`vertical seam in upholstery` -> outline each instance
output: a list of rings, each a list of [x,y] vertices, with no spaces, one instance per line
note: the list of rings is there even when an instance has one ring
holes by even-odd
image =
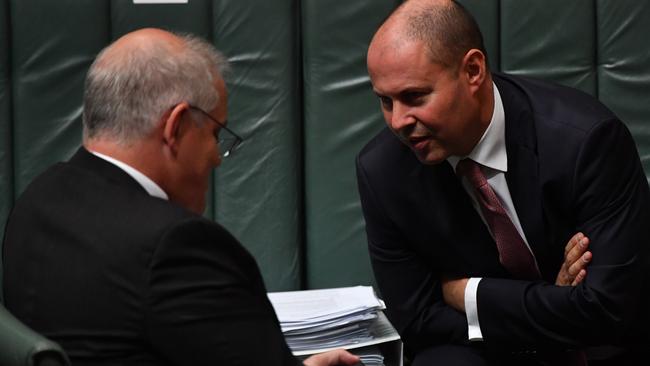
[[[497,33],[496,37],[497,41],[497,50],[498,60],[497,71],[502,72],[503,68],[503,59],[504,57],[502,53],[502,22],[501,24],[502,16],[501,12],[502,8],[501,4],[502,6],[501,0],[497,0],[496,4],[497,8],[496,17],[497,15]]]
[[[15,167],[14,138],[14,112],[13,97],[15,88],[13,74],[13,56],[16,52],[13,52],[13,26],[11,12],[11,1],[7,0],[4,5],[5,9],[6,22],[7,46],[8,53],[6,57],[6,62],[7,68],[6,72],[7,82],[9,86],[7,93],[8,117],[7,146],[7,152],[10,156],[6,159],[8,176],[7,178],[10,206],[13,206],[17,195],[15,191],[16,183],[15,185],[16,177]]]
[[[215,18],[214,9],[214,0],[208,2],[208,8],[206,12],[208,14],[209,20],[208,24],[209,28],[208,33],[209,31],[209,38],[212,45],[216,47],[215,40],[214,28],[214,24],[213,22]]]
[[[3,268],[2,263],[4,238],[7,220],[15,201],[16,194],[15,189],[15,163],[14,165],[13,136],[14,131],[13,124],[13,98],[14,84],[12,83],[13,59],[12,55],[16,54],[12,50],[13,43],[12,38],[11,4],[10,0],[5,0],[2,5],[4,9],[6,22],[4,26],[7,38],[5,60],[6,64],[7,98],[7,133],[4,140],[6,141],[6,158],[5,156],[7,177],[6,182],[8,186],[6,191],[8,195],[6,204],[8,209],[6,213],[7,217],[1,218],[2,222],[0,224],[1,229],[0,234],[0,304],[4,303],[4,288],[3,284],[4,280],[2,273]]]
[[[598,0],[593,0],[594,22],[594,45],[595,43],[594,52],[594,60],[595,82],[594,86],[595,90],[595,95],[599,100],[600,98],[599,82],[600,74],[599,49],[601,44],[600,43],[599,25],[598,8]]]
[[[298,245],[298,285],[300,290],[308,289],[307,262],[307,231],[306,208],[305,145],[305,127],[306,117],[304,105],[305,97],[305,91],[304,84],[305,80],[304,73],[303,32],[303,19],[302,4],[301,0],[294,0],[295,8],[295,22],[294,27],[296,36],[295,45],[296,79],[298,104],[297,109],[297,115],[300,121],[298,130],[299,146],[299,155],[297,164],[299,168],[298,176],[299,192],[297,208],[299,220]]]
[[[102,49],[112,42],[113,40],[113,29],[112,24],[113,20],[112,13],[112,0],[109,0],[106,2],[107,6],[108,21],[107,23],[108,27],[107,31],[108,36],[108,41],[107,43]]]

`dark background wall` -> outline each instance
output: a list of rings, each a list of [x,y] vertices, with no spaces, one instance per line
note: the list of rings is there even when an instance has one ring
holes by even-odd
[[[207,215],[228,227],[257,258],[270,291],[373,283],[354,173],[354,156],[384,124],[365,69],[365,51],[375,29],[400,0],[191,0],[185,5],[134,5],[131,0],[0,0],[0,232],[14,200],[32,179],[52,163],[67,159],[81,143],[81,91],[85,73],[98,51],[128,31],[150,26],[197,34],[212,41],[232,61],[233,71],[226,79],[231,94],[229,124],[246,139],[241,149],[216,172]],[[492,70],[534,76],[580,88],[600,98],[626,122],[635,137],[646,171],[650,173],[650,52],[646,38],[650,31],[650,2],[633,0],[463,0],[483,28]]]

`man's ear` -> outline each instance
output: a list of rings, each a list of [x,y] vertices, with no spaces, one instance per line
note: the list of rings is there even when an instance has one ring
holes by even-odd
[[[472,90],[477,90],[482,85],[486,78],[487,72],[487,67],[485,55],[479,49],[470,49],[464,56],[461,66],[461,75],[465,76]]]
[[[173,155],[176,155],[181,135],[181,125],[185,112],[189,110],[189,104],[185,102],[182,102],[173,107],[164,119],[163,126],[163,141],[165,145]]]

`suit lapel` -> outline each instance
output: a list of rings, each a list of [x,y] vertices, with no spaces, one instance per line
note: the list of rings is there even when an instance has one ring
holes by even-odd
[[[548,252],[545,237],[545,228],[543,214],[541,188],[539,182],[538,159],[533,115],[528,102],[515,86],[497,77],[495,81],[503,100],[506,124],[506,147],[508,159],[508,170],[506,174],[506,179],[516,212],[528,242],[535,256],[541,272],[544,277],[548,270],[545,265]]]
[[[505,269],[500,265],[496,245],[477,212],[473,208],[471,200],[463,188],[448,162],[444,162],[438,165],[430,166],[419,164],[414,173],[418,175],[417,181],[424,185],[419,187],[417,196],[426,198],[424,206],[427,211],[420,213],[429,217],[426,236],[433,239],[443,247],[437,246],[436,250],[445,252],[445,263],[440,264],[447,269],[447,275],[472,276],[507,276]]]

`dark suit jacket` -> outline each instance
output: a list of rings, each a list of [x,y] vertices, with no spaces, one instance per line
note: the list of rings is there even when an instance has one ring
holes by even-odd
[[[69,162],[55,165],[35,180],[18,200],[9,220],[4,245],[5,291],[7,308],[30,327],[61,344],[76,365],[298,365],[286,345],[254,258],[222,227],[167,201],[149,196],[137,182],[117,167],[81,149]]]
[[[648,325],[650,218],[650,202],[648,186],[634,143],[626,127],[608,110],[593,98],[576,90],[531,80],[502,75],[493,75],[505,108],[508,167],[506,178],[519,219],[542,272],[543,281],[531,282],[514,280],[499,263],[496,246],[448,162],[429,167],[418,162],[413,153],[385,128],[361,152],[357,161],[358,180],[373,267],[380,290],[386,301],[389,315],[411,352],[436,344],[467,342],[467,318],[441,301],[440,276],[484,277],[477,291],[478,312],[485,347],[515,352],[567,349],[606,344],[623,345],[645,337],[640,328]],[[593,259],[587,270],[587,279],[577,287],[557,287],[552,285],[563,260],[564,247],[571,236],[580,230],[589,237]]]

